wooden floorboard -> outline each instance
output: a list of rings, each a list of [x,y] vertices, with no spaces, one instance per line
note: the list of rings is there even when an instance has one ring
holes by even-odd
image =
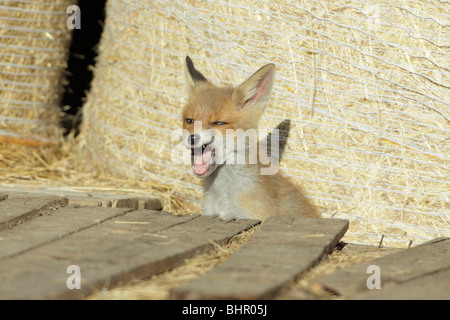
[[[175,268],[187,259],[212,249],[212,241],[222,244],[238,233],[258,223],[250,220],[224,221],[216,217],[190,216],[178,216],[163,212],[148,210],[136,210],[123,213],[123,209],[92,207],[85,209],[69,207],[61,209],[60,216],[71,215],[65,222],[72,231],[59,239],[47,238],[39,245],[27,250],[14,251],[0,260],[0,299],[47,299],[80,298],[104,287],[110,288],[136,278],[144,278]],[[68,290],[66,283],[68,277],[67,268],[72,265],[79,266],[81,273],[81,289]],[[81,213],[77,220],[85,221],[87,210],[90,211],[92,225],[83,224],[75,226],[77,212]],[[32,228],[29,237],[40,237],[35,231],[39,229]],[[23,230],[12,230],[18,233],[24,235]],[[112,211],[105,216],[105,210]],[[59,215],[52,215],[52,220]],[[72,211],[64,214],[64,210]],[[65,223],[60,220],[59,225]]]
[[[392,299],[397,293],[400,300],[403,297],[407,299],[411,290],[407,290],[413,286],[418,285],[422,282],[421,278],[425,278],[435,284],[436,284],[447,275],[450,268],[450,239],[442,239],[405,250],[400,251],[362,263],[357,264],[317,279],[317,283],[323,287],[339,296],[346,298],[381,298]],[[450,278],[443,284],[440,296],[435,290],[433,297],[435,298],[439,296],[441,299],[450,299]],[[374,288],[369,288],[367,284],[368,278],[375,275],[379,270],[380,278],[380,289]],[[417,298],[427,299],[430,296],[427,290],[420,291],[413,296]],[[432,278],[437,277],[435,282]],[[374,267],[379,269],[376,272]]]
[[[139,197],[86,192],[15,191],[0,186],[0,299],[81,299],[98,290],[120,286],[134,279],[144,279],[175,268],[189,259],[213,249],[215,243],[222,245],[239,233],[261,223],[255,220],[222,220],[216,216],[176,215],[162,211],[162,202],[156,197]],[[334,249],[350,225],[347,220],[289,217],[270,217],[262,223],[244,244],[226,260],[201,277],[173,289],[170,294],[170,299],[272,299],[308,271],[314,268]],[[302,288],[284,296],[302,299],[327,298],[350,299],[450,299],[450,239],[436,239],[428,243],[404,250],[393,250],[380,257],[341,268],[327,275],[320,275],[310,284],[319,291],[312,291]],[[381,278],[381,289],[370,289],[367,284],[370,266],[378,268]],[[76,274],[68,269],[71,265],[80,269],[80,289],[71,289]],[[370,250],[365,250],[365,255],[370,257]],[[314,292],[327,292],[319,296]]]
[[[285,285],[313,267],[327,254],[331,252],[348,228],[348,220],[303,218],[297,217],[271,217],[264,221],[261,226],[243,246],[223,263],[200,278],[173,290],[171,294],[171,299],[271,299]]]

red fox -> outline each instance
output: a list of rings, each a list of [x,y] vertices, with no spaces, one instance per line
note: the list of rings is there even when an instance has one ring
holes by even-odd
[[[235,219],[246,218],[263,220],[269,216],[280,215],[292,215],[308,217],[320,217],[318,212],[299,187],[295,186],[289,179],[262,163],[264,157],[252,162],[252,154],[260,154],[261,146],[253,148],[251,141],[255,140],[259,121],[267,104],[273,86],[275,71],[275,64],[267,64],[240,85],[236,87],[218,87],[208,80],[195,68],[191,59],[187,56],[185,75],[189,99],[182,113],[184,136],[183,143],[191,152],[191,161],[194,174],[203,179],[204,196],[203,203],[203,214],[208,215],[218,215],[223,219]],[[238,139],[244,135],[245,140]]]

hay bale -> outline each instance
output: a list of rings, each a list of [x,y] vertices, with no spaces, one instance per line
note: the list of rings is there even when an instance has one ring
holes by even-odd
[[[255,3],[249,0],[200,2],[192,0],[159,1],[118,0],[107,2],[107,16],[92,88],[84,108],[84,120],[80,141],[86,156],[94,160],[98,170],[114,173],[132,179],[165,184],[198,207],[201,196],[199,181],[193,177],[189,166],[176,164],[171,159],[171,152],[177,141],[171,141],[172,132],[181,126],[181,109],[186,101],[183,73],[184,58],[188,53],[208,78],[225,85],[240,83],[261,66],[269,62],[277,64],[277,74],[271,102],[262,120],[262,128],[274,128],[285,119],[291,119],[291,131],[281,165],[285,173],[301,184],[321,210],[324,216],[351,219],[351,225],[344,240],[357,243],[377,244],[384,233],[384,246],[407,246],[411,240],[416,244],[438,236],[450,235],[449,204],[449,134],[450,100],[448,60],[448,18],[444,4],[418,1],[411,7],[401,0],[380,1],[376,3],[351,0],[344,3],[335,0],[298,2],[279,0]]]
[[[71,33],[66,24],[68,16],[65,9],[74,2],[63,0],[47,1],[0,1],[1,26],[0,34],[0,142],[9,142],[34,146],[54,144],[59,142],[61,130],[60,125],[60,103],[63,87],[63,73],[66,66],[66,60],[70,43]]]

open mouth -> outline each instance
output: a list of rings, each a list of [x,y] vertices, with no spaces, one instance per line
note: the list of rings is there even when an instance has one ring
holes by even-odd
[[[206,144],[196,148],[191,148],[191,161],[193,169],[195,175],[200,177],[208,175],[212,170],[214,166],[214,161],[215,151],[211,144]]]

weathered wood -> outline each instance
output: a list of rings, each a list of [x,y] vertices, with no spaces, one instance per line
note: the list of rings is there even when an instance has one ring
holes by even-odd
[[[13,195],[9,194],[7,199],[2,200],[0,203],[0,231],[14,226],[34,218],[41,215],[51,214],[54,211],[61,207],[66,206],[68,202],[67,198],[61,197],[37,197],[26,195]]]
[[[350,262],[354,264],[369,260],[374,259],[387,254],[404,250],[400,248],[391,248],[357,244],[347,243],[339,243],[327,259],[322,260],[319,265],[312,270],[312,272],[305,277],[301,277],[297,283],[292,288],[288,288],[275,298],[285,300],[295,300],[330,299],[333,295],[333,293],[328,291],[318,283],[314,281],[315,279],[343,268],[344,265]]]
[[[0,299],[36,299],[81,298],[103,287],[111,287],[134,278],[145,278],[171,269],[179,265],[186,259],[212,249],[211,241],[222,244],[236,234],[258,223],[250,220],[224,221],[216,217],[194,216],[176,216],[168,213],[146,210],[139,210],[127,213],[119,217],[107,220],[95,226],[83,229],[76,233],[68,235],[59,240],[48,243],[10,258],[2,259],[0,265]],[[66,272],[69,265],[78,265],[81,270],[81,289],[69,290],[66,286],[66,281],[69,276]],[[95,206],[90,209],[96,210]]]
[[[450,300],[450,267],[436,273],[430,274],[426,274],[418,278],[415,278],[411,280],[397,284],[390,283],[380,290],[373,290],[360,294],[351,297],[351,299],[366,300]]]
[[[110,199],[101,198],[97,197],[75,196],[71,196],[69,199],[69,204],[81,207],[87,206],[92,207],[90,206],[99,207],[112,207],[112,200]]]
[[[141,197],[129,195],[117,194],[112,194],[97,192],[92,192],[70,191],[64,190],[60,191],[56,190],[24,190],[18,191],[17,189],[4,187],[0,187],[1,194],[0,195],[0,200],[2,194],[10,198],[21,198],[25,197],[28,198],[32,197],[36,198],[49,197],[63,197],[68,199],[68,204],[83,206],[95,206],[119,208],[143,209],[156,210],[162,210],[163,205],[160,199],[153,197]]]
[[[68,201],[69,199],[69,204],[81,206],[97,206],[101,207],[124,208],[139,209],[139,199],[135,197],[107,195],[95,194],[96,195],[84,196],[79,196],[67,195]],[[156,210],[161,208],[160,205]],[[153,209],[152,207],[147,209]]]
[[[90,207],[79,207],[70,205],[54,211],[52,215],[41,216],[11,229],[0,232],[0,261],[5,258],[14,256],[33,249],[56,240],[61,239],[69,235],[80,231],[86,228],[91,227],[112,218],[122,215],[131,210],[126,208],[97,208],[94,210]]]
[[[315,266],[325,254],[330,253],[348,228],[348,221],[342,220],[289,217],[269,217],[245,244],[226,261],[205,275],[191,282],[172,290],[171,299],[264,299],[271,298],[284,286],[304,272]]]
[[[422,277],[428,276],[450,268],[450,239],[442,239],[436,242],[433,242],[397,252],[366,262],[354,265],[329,275],[318,278],[316,282],[326,289],[331,291],[338,295],[345,297],[350,297],[359,294],[374,294],[374,290],[378,296],[382,296],[385,288],[411,281],[415,282]],[[379,267],[381,275],[381,289],[373,289],[371,291],[367,286],[367,280],[372,273],[367,271],[368,267],[372,265]],[[426,298],[427,292],[423,290],[422,297]],[[404,290],[402,287],[397,290]],[[386,289],[392,293],[391,289]]]
[[[156,198],[139,198],[139,205],[138,209],[160,210],[164,209],[163,208],[163,205],[160,199]]]
[[[154,198],[143,198],[133,197],[121,195],[108,195],[102,194],[94,193],[89,196],[83,195],[84,196],[67,194],[66,196],[68,199],[70,204],[81,206],[98,206],[102,207],[123,208],[139,209],[158,210],[162,210],[162,203],[160,199]]]

